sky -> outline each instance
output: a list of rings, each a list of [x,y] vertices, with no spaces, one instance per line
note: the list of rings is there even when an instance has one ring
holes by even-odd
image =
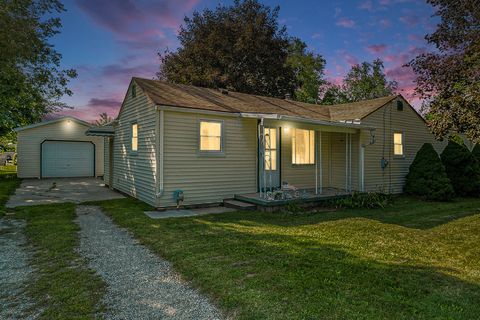
[[[63,26],[60,33],[50,40],[62,56],[62,68],[76,68],[79,77],[71,81],[70,87],[75,94],[63,98],[64,102],[74,108],[61,112],[88,121],[94,121],[102,111],[116,117],[132,76],[154,79],[159,67],[158,53],[166,49],[175,50],[178,46],[177,34],[185,16],[191,16],[193,12],[215,7],[219,4],[229,4],[233,1],[195,0],[64,0],[66,11],[60,15]],[[417,108],[421,102],[413,95],[414,75],[410,68],[403,66],[412,58],[431,49],[424,39],[425,35],[434,31],[436,25],[432,7],[421,0],[339,0],[329,1],[317,0],[260,0],[266,5],[280,7],[279,23],[286,26],[289,35],[298,37],[307,43],[309,50],[323,56],[327,60],[325,78],[334,83],[339,83],[351,66],[364,61],[372,61],[377,57],[384,60],[386,77],[399,82],[399,92]]]

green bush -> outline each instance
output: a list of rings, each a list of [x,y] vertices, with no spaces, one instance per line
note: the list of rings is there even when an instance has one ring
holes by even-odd
[[[473,156],[478,160],[476,161],[480,161],[480,144],[476,144],[472,151]]]
[[[479,167],[480,163],[468,149],[465,145],[461,145],[453,141],[449,141],[448,145],[442,153],[441,158],[446,170],[447,175],[452,183],[455,193],[461,196],[480,196],[480,169]]]
[[[435,200],[446,201],[451,199],[454,195],[454,190],[450,180],[447,175],[445,168],[438,154],[430,143],[425,143],[417,153],[409,169],[409,172],[406,177],[405,192],[412,195],[415,195],[428,200]]]
[[[384,208],[391,203],[393,196],[382,193],[378,193],[374,192],[366,193],[354,192],[352,195],[344,198],[338,199],[333,200],[332,204],[336,207],[347,208],[368,208],[366,209],[375,208]]]

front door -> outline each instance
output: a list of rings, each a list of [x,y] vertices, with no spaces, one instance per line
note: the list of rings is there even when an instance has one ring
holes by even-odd
[[[265,143],[265,151],[264,164],[265,174],[260,175],[260,185],[262,190],[268,190],[278,188],[280,187],[280,160],[279,145],[280,141],[279,130],[277,127],[264,127]]]

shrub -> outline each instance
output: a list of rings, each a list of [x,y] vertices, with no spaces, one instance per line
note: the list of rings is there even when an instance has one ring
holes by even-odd
[[[409,172],[406,177],[405,192],[409,194],[419,196],[428,200],[435,200],[446,201],[451,199],[454,195],[454,190],[450,180],[447,175],[445,168],[438,154],[430,143],[425,143],[417,153],[409,169]]]
[[[461,196],[479,196],[480,188],[480,167],[479,169],[480,162],[477,161],[471,152],[467,149],[465,145],[461,145],[453,141],[449,141],[448,145],[442,153],[441,158],[446,170],[447,175],[452,183],[455,193]]]
[[[385,208],[392,200],[392,196],[382,193],[378,193],[374,192],[366,193],[355,192],[350,196],[344,198],[333,200],[332,204],[337,207],[346,208],[368,208],[366,209],[375,208]]]
[[[480,161],[480,144],[476,144],[472,151],[473,156],[478,160],[476,161]]]

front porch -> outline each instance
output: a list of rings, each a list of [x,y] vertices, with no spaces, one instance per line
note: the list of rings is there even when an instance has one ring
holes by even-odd
[[[374,142],[374,134],[372,129],[353,122],[349,123],[289,121],[270,119],[260,119],[258,126],[258,171],[257,192],[245,194],[235,194],[235,199],[256,205],[260,208],[274,208],[293,203],[305,206],[313,206],[321,202],[335,198],[345,197],[356,191],[364,192],[364,154],[366,145]]]
[[[235,195],[235,199],[241,201],[254,204],[261,207],[277,207],[286,205],[292,203],[296,204],[300,204],[308,206],[313,206],[325,201],[328,200],[346,197],[352,193],[346,190],[331,188],[325,188],[321,194],[315,193],[315,189],[307,189],[299,190],[299,197],[284,197],[277,199],[268,199],[264,197],[262,193],[258,192],[257,193],[241,194]]]

